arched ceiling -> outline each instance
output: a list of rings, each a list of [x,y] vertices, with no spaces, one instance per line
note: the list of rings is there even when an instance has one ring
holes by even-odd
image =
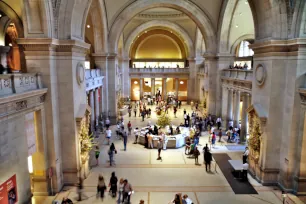
[[[21,20],[22,18],[23,4],[23,0],[3,0],[1,1],[5,3],[12,8],[19,17]]]
[[[183,58],[186,58],[186,50],[184,44],[184,43],[180,37],[178,35],[171,31],[162,29],[160,28],[151,28],[151,31],[150,29],[148,30],[144,33],[140,34],[137,38],[133,43],[130,52],[130,58],[132,58],[132,59],[136,57],[136,52],[140,44],[144,41],[151,36],[156,35],[163,35],[168,37],[172,39],[178,46],[180,50],[182,59]],[[158,41],[155,42],[158,43]]]

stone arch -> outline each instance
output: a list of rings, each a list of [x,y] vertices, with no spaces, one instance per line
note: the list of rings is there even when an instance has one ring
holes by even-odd
[[[124,47],[124,56],[126,56],[127,58],[130,49],[132,45],[133,40],[142,32],[153,27],[158,27],[170,29],[180,34],[186,41],[187,48],[189,55],[189,57],[195,57],[194,50],[193,42],[187,32],[180,26],[172,22],[163,20],[152,20],[138,26],[128,37]]]
[[[200,29],[204,37],[207,46],[208,52],[215,53],[216,49],[215,29],[212,24],[210,19],[200,8],[193,3],[189,1],[183,1],[163,0],[159,1],[151,0],[145,0],[141,1],[136,1],[132,3],[121,12],[117,17],[110,29],[109,36],[109,43],[110,41],[109,50],[112,52],[117,53],[119,37],[123,30],[125,25],[136,15],[141,12],[150,8],[163,7],[171,8],[179,10],[183,12],[191,18],[197,25]]]
[[[296,0],[295,5],[292,21],[292,25],[291,30],[290,37],[294,38],[305,37],[306,37],[306,1],[302,0]]]
[[[88,13],[92,0],[61,0],[58,17],[58,38],[61,39],[71,39],[84,40],[85,30],[85,26]]]
[[[52,2],[50,1],[24,1],[24,8],[25,12],[23,12],[24,37],[27,38],[50,38],[54,37],[54,31],[53,33],[54,23]]]
[[[24,36],[24,32],[23,25],[21,20],[13,9],[8,5],[5,2],[1,1],[0,2],[0,10],[4,12],[7,16],[9,19],[9,23],[6,23],[6,24],[4,28],[5,31],[7,27],[10,23],[14,23],[16,27],[18,33],[18,37],[21,38]]]
[[[107,25],[106,12],[104,4],[101,0],[93,0],[90,7],[89,14],[91,16],[93,24],[94,40],[95,54],[102,53],[107,53],[108,46],[107,45],[108,41],[107,40]]]
[[[249,5],[252,12],[253,19],[255,28],[255,37],[257,40],[270,38],[279,39],[285,39],[288,37],[287,20],[287,15],[280,14],[280,12],[286,14],[286,4],[285,0],[277,0],[279,1],[271,0],[248,0]],[[235,10],[239,1],[239,0],[234,1],[230,0],[227,0],[223,3],[219,25],[219,31],[218,35],[219,43],[219,53],[227,53],[231,51],[229,39],[229,34]],[[286,26],[279,26],[284,25]]]
[[[253,39],[256,37],[252,34],[246,34],[248,35],[244,35],[235,40],[235,42],[231,45],[230,52],[233,56],[236,54],[235,51],[236,47],[240,44],[239,43],[243,41],[244,40]]]

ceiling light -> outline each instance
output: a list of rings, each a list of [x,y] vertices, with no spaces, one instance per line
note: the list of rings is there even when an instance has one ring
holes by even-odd
[[[147,31],[144,32],[147,33]]]
[[[169,32],[174,33],[172,31]]]
[[[245,1],[245,4],[248,4],[248,1]]]
[[[239,13],[240,17],[242,14],[243,13]]]
[[[12,43],[9,43],[9,46],[12,46]]]
[[[0,14],[0,19],[2,16],[2,14]]]
[[[134,81],[134,84],[138,84],[138,81]]]
[[[139,34],[138,37],[139,39]]]
[[[238,25],[234,26],[237,28],[238,28]]]
[[[182,81],[180,81],[180,84],[184,84],[184,82]]]
[[[90,25],[87,25],[87,28],[90,28]]]

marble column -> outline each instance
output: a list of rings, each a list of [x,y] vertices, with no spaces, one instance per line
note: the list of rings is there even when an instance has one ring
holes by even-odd
[[[155,78],[151,78],[151,92],[152,98],[155,94]]]
[[[239,127],[240,111],[240,92],[238,89],[236,92],[235,90],[234,103],[234,127]]]
[[[108,79],[107,84],[108,82],[108,96],[107,101],[108,99],[108,105],[109,117],[111,121],[112,124],[115,124],[117,118],[118,106],[117,108],[118,96],[117,94],[118,90],[118,77],[116,71],[117,64],[118,62],[117,55],[115,54],[111,54],[107,56],[107,75],[106,75]]]
[[[140,99],[144,98],[143,97],[143,78],[141,78],[139,79],[140,83],[139,82],[140,89]]]
[[[95,91],[91,90],[89,92],[89,98],[90,106],[92,111],[91,112],[90,124],[91,130],[92,131],[94,130],[95,118],[95,99],[94,92]]]
[[[167,100],[167,78],[163,78],[163,100]]]
[[[175,94],[177,99],[178,99],[179,85],[179,79],[177,78],[175,78],[175,90],[176,90]]]
[[[227,126],[227,122],[226,124],[227,118],[228,111],[227,113],[228,107],[228,88],[224,86],[222,88],[222,124],[224,127],[225,129]]]
[[[208,76],[207,78],[209,86],[207,104],[207,110],[209,114],[216,115],[220,115],[221,111],[221,107],[217,112],[217,102],[220,103],[219,97],[218,99],[217,96],[218,92],[219,94],[219,89],[221,89],[221,87],[219,83],[220,79],[218,78],[219,74],[219,71],[217,65],[217,57],[208,53],[204,55],[205,59],[205,67],[208,71]]]
[[[97,89],[99,88],[95,89],[95,125],[97,126],[98,124],[100,112],[99,109],[99,89]]]
[[[131,82],[130,84],[129,67],[129,60],[130,60],[128,57],[127,59],[123,59],[121,64],[122,68],[122,93],[123,97],[130,97],[130,86]]]
[[[241,142],[245,142],[246,141],[247,129],[248,119],[248,115],[247,111],[246,111],[249,105],[249,94],[247,93],[246,92],[243,96],[242,114],[241,123],[241,132],[240,130],[241,135],[240,138]]]
[[[103,108],[102,100],[103,96],[102,97],[103,91],[103,86],[102,86],[98,88],[99,96],[99,114],[101,115]]]
[[[230,89],[228,91],[228,99],[227,114],[227,129],[230,125],[229,124],[229,122],[233,120],[233,91],[234,90]]]

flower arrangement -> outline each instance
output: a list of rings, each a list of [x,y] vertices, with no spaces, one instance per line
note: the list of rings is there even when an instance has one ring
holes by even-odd
[[[81,152],[81,158],[87,158],[87,156],[89,153],[93,148],[93,147],[97,145],[93,140],[94,139],[93,134],[90,134],[89,136],[87,124],[84,120],[83,122],[82,120],[81,127],[79,135],[80,146]],[[82,161],[83,163],[85,162],[83,161]]]
[[[252,127],[250,128],[250,132],[249,145],[251,148],[253,150],[259,154],[260,153],[261,137],[261,133],[260,122],[258,118],[256,116],[252,118]]]
[[[168,117],[164,112],[163,114],[159,116],[156,124],[162,128],[166,127],[166,126],[171,124],[171,120],[170,117]]]

